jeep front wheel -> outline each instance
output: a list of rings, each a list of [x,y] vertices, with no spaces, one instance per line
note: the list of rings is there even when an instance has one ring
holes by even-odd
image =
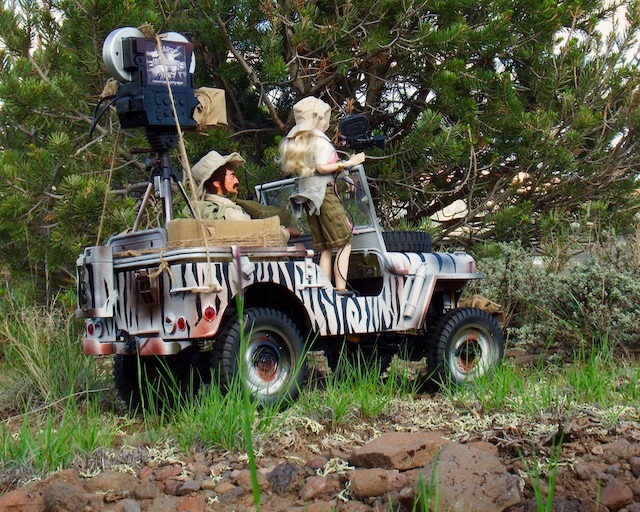
[[[461,308],[449,312],[439,321],[430,338],[427,361],[429,377],[437,383],[451,383],[457,385],[469,383],[487,373],[499,363],[504,353],[504,338],[498,323],[494,318],[485,311],[475,308]]]
[[[212,362],[212,366],[222,386],[227,388],[237,379],[242,385],[246,385],[253,398],[264,403],[294,400],[297,396],[300,388],[306,377],[306,362],[304,353],[304,340],[296,324],[287,316],[278,310],[258,307],[246,309],[241,322],[235,314],[227,320],[216,339]]]

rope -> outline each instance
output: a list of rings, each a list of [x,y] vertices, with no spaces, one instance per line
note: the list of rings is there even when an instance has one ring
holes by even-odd
[[[107,203],[108,196],[113,173],[114,172],[115,156],[117,150],[120,132],[119,128],[116,134],[116,139],[113,148],[113,153],[111,159],[111,166],[109,172],[107,184],[105,191],[100,219],[96,240],[96,246],[99,245],[103,226],[106,213]]]
[[[158,268],[149,274],[149,278],[155,278],[159,276],[163,271],[167,271],[170,279],[171,284],[173,285],[175,281],[169,265],[163,257],[162,251],[159,256],[160,262]]]
[[[165,81],[167,86],[173,115],[178,137],[178,149],[180,154],[180,158],[182,166],[188,179],[191,195],[196,205],[194,211],[196,218],[199,222],[205,246],[207,257],[207,267],[209,282],[213,283],[213,276],[211,266],[211,261],[209,251],[209,245],[207,240],[205,228],[202,222],[201,214],[198,207],[196,193],[191,169],[185,147],[183,133],[181,129],[175,104],[172,90],[162,49],[162,45],[159,36],[154,33],[157,48],[163,70]]]

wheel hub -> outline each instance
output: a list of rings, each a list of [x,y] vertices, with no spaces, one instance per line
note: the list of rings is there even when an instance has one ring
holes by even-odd
[[[481,357],[481,349],[477,337],[473,335],[468,335],[465,340],[462,341],[457,348],[455,355],[458,365],[463,372],[468,372],[474,368]]]
[[[266,382],[271,382],[276,379],[279,365],[279,361],[278,354],[268,346],[260,346],[253,355],[253,366],[256,373],[260,379]]]

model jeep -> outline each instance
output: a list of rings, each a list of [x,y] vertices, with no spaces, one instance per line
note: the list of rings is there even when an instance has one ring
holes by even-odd
[[[353,186],[344,187],[340,195],[355,228],[347,283],[357,294],[348,298],[337,294],[304,239],[283,245],[278,217],[246,221],[167,219],[165,226],[112,236],[105,245],[87,248],[77,261],[78,285],[78,316],[85,318],[86,333],[82,341],[85,355],[114,355],[114,380],[121,398],[138,405],[147,385],[164,372],[183,385],[213,381],[227,386],[238,373],[239,365],[245,365],[246,383],[254,396],[262,401],[294,397],[306,376],[305,354],[310,350],[323,350],[331,363],[346,345],[386,363],[396,353],[414,360],[426,357],[428,372],[433,379],[449,379],[458,385],[474,379],[493,368],[503,356],[504,341],[498,321],[483,309],[458,307],[462,291],[468,281],[481,278],[473,258],[464,252],[429,252],[429,238],[411,234],[381,232],[363,167],[359,166],[348,173]],[[296,180],[288,179],[255,187],[261,203],[285,206]]]
[[[78,316],[84,319],[86,327],[82,342],[85,355],[113,356],[115,384],[121,398],[137,407],[150,389],[156,389],[161,376],[187,389],[213,382],[226,386],[241,375],[254,398],[265,401],[295,398],[306,376],[306,354],[312,350],[323,350],[332,365],[345,347],[356,347],[358,351],[386,363],[394,353],[417,361],[425,357],[429,376],[462,384],[483,375],[496,365],[503,355],[504,341],[498,321],[490,313],[478,308],[460,307],[461,294],[468,281],[482,278],[473,258],[464,252],[432,252],[427,234],[382,233],[363,166],[349,170],[350,187],[342,187],[340,195],[355,228],[347,282],[356,295],[340,296],[318,265],[316,256],[303,236],[300,240],[283,241],[278,217],[243,221],[174,218],[172,201],[175,188],[189,202],[169,158],[169,150],[175,147],[176,131],[155,107],[156,103],[146,101],[144,59],[134,59],[126,69],[140,67],[140,84],[122,88],[115,101],[122,122],[130,127],[145,126],[153,154],[148,187],[132,230],[111,237],[106,244],[86,248],[77,260]],[[296,180],[288,179],[255,187],[259,202],[287,209]],[[138,229],[149,199],[153,191],[163,203],[163,225],[148,229]],[[368,124],[361,115],[355,123],[342,123],[352,147],[378,141],[369,137]],[[121,36],[124,54],[149,51],[129,29]],[[129,76],[113,63],[120,76]],[[112,38],[108,45],[121,48]],[[154,99],[162,93],[154,89]]]

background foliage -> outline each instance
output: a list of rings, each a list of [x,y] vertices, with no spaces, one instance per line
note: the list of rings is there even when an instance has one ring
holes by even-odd
[[[455,0],[427,1],[355,0],[345,3],[324,1],[210,0],[196,2],[72,0],[50,1],[4,0],[0,14],[0,266],[14,278],[27,278],[45,298],[71,283],[75,257],[85,247],[131,226],[147,177],[142,157],[132,149],[148,144],[139,130],[120,131],[116,114],[102,116],[92,137],[88,137],[93,111],[108,75],[102,62],[102,42],[114,28],[150,24],[157,32],[178,31],[195,43],[196,86],[220,87],[226,92],[229,127],[202,134],[187,133],[187,148],[191,164],[208,149],[237,150],[250,160],[243,181],[246,193],[255,182],[278,177],[275,154],[278,140],[291,124],[290,107],[304,95],[318,95],[330,103],[337,115],[367,113],[375,130],[387,136],[387,148],[367,152],[378,157],[367,164],[383,224],[425,225],[425,220],[444,208],[467,204],[461,215],[446,220],[435,233],[436,242],[468,246],[485,239],[541,245],[588,209],[597,209],[600,220],[621,234],[628,229],[638,204],[635,181],[638,164],[638,39],[640,3],[628,0],[621,18],[618,2],[586,1]],[[153,204],[147,222],[154,224],[157,210]]]

